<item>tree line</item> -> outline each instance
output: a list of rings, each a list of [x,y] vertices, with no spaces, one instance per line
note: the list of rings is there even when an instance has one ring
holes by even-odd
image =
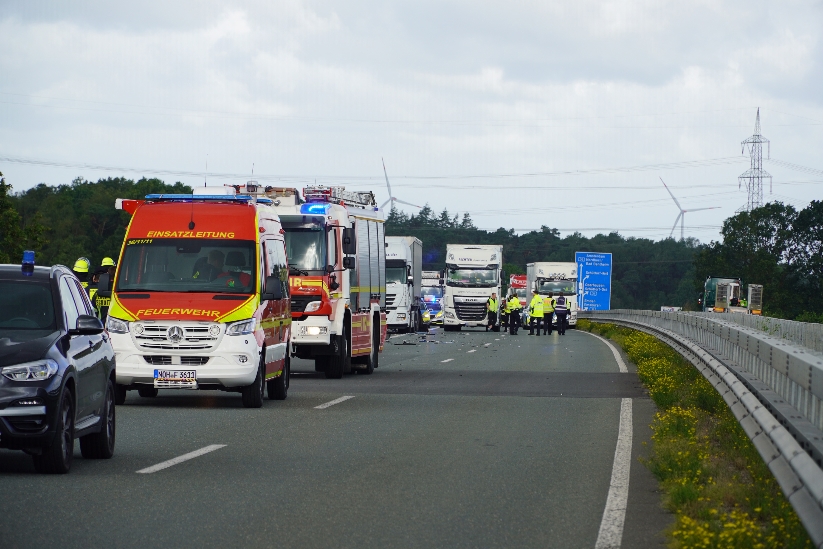
[[[688,310],[697,308],[697,300],[707,276],[741,277],[744,283],[763,283],[765,310],[768,315],[808,321],[823,321],[823,203],[815,201],[800,211],[776,201],[753,211],[739,213],[723,222],[722,239],[704,245],[693,239],[677,240],[670,238],[657,241],[612,233],[586,237],[578,232],[562,237],[557,229],[543,226],[538,230],[518,234],[512,229],[483,230],[476,227],[469,213],[454,215],[445,209],[437,215],[428,205],[412,215],[393,208],[387,217],[386,235],[416,236],[423,242],[425,270],[444,269],[446,243],[504,245],[505,274],[523,274],[527,263],[542,261],[574,261],[575,251],[613,253],[612,308],[657,309],[663,305],[681,306]],[[115,198],[142,198],[151,193],[191,193],[193,189],[181,183],[167,184],[157,178],[107,178],[92,182],[79,177],[67,185],[51,186],[43,184],[16,194],[0,173],[0,263],[19,263],[23,249],[35,249],[39,265],[63,264],[71,266],[78,257],[88,257],[95,266],[106,256],[117,259],[130,215],[114,208]]]

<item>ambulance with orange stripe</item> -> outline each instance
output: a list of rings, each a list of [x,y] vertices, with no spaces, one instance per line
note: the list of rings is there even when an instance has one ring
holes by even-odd
[[[259,191],[272,198],[284,229],[290,273],[293,357],[314,360],[316,371],[324,372],[327,378],[339,378],[352,371],[369,376],[379,364],[379,353],[383,350],[386,338],[386,277],[385,272],[386,250],[383,215],[377,209],[373,193],[347,191],[342,187],[318,186],[303,188],[303,200],[296,189],[265,188]]]
[[[265,389],[270,399],[286,399],[290,375],[288,346],[291,330],[288,271],[283,228],[270,199],[238,194],[233,187],[206,187],[195,189],[194,195],[149,195],[143,200],[117,200],[117,206],[132,215],[123,244],[113,286],[102,276],[98,291],[112,299],[106,326],[116,353],[116,399],[122,404],[128,390],[137,390],[141,397],[155,397],[160,389],[215,389],[241,393],[245,407],[261,407]]]

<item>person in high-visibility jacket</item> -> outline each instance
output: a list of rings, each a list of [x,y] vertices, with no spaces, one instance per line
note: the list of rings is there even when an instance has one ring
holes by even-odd
[[[95,291],[95,297],[93,302],[98,316],[103,323],[105,323],[110,305],[111,298],[97,295]],[[99,270],[106,269],[100,273],[103,274],[109,274],[109,279],[108,290],[111,291],[113,284],[116,268],[116,264],[113,259],[109,257],[105,257],[101,262],[101,266]]]
[[[548,293],[550,294],[544,298],[544,322],[543,320],[544,328],[544,335],[551,335],[553,331],[553,327],[552,322],[555,309],[555,300],[552,293]]]
[[[567,298],[561,295],[556,299],[555,308],[555,312],[557,316],[558,331],[559,335],[565,335],[567,318],[569,313],[569,303]]]
[[[73,274],[79,279],[81,285],[88,294],[89,292],[89,271],[91,267],[90,261],[84,257],[79,257],[76,261],[72,270]]]
[[[543,306],[543,297],[538,294],[537,290],[533,290],[533,296],[529,305],[530,319],[529,329],[530,327],[529,335],[535,335],[540,336],[540,324],[543,320],[544,315]],[[536,334],[534,333],[536,327]]]
[[[520,326],[520,309],[521,307],[519,299],[514,291],[513,291],[506,303],[506,307],[509,312],[508,317],[509,315],[508,322],[510,335],[516,335]]]
[[[494,330],[496,323],[499,304],[496,292],[493,292],[491,296],[487,301],[488,323],[486,327],[487,332],[490,328]]]

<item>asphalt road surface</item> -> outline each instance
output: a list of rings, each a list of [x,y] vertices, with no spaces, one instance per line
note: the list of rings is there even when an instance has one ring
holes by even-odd
[[[623,526],[621,547],[662,547],[662,532],[672,520],[661,508],[655,480],[638,459],[645,454],[654,407],[643,390],[630,363],[622,374],[612,350],[596,337],[570,329],[565,336],[510,336],[478,330],[447,334],[438,329],[427,336],[407,335],[390,338],[373,376],[347,375],[341,380],[327,380],[313,371],[313,362],[295,360],[288,401],[265,401],[263,409],[244,409],[237,393],[164,391],[155,399],[140,398],[134,391],[117,411],[116,457],[107,461],[83,460],[77,445],[72,473],[64,476],[37,476],[27,455],[0,449],[0,547],[136,547],[420,548],[528,547],[591,548],[604,545],[618,518]],[[618,440],[623,402],[630,403],[631,457],[625,460],[629,478],[627,503],[612,484],[621,447]],[[185,460],[167,462],[194,452]]]

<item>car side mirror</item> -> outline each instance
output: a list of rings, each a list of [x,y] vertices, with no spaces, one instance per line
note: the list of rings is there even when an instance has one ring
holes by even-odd
[[[283,294],[282,283],[279,277],[273,275],[267,277],[263,294],[261,296],[261,301],[276,300],[283,300]]]
[[[110,282],[110,274],[102,274],[99,279],[97,287],[97,295],[104,297],[111,297],[112,293],[109,286]]]
[[[356,255],[357,251],[356,244],[356,239],[355,235],[354,228],[344,228],[342,236],[342,250],[344,255]]]
[[[343,265],[344,269],[354,269],[355,267],[355,258],[350,256],[343,258]]]
[[[102,322],[96,317],[89,315],[80,315],[77,319],[75,328],[68,332],[72,335],[96,335],[102,333],[104,329]]]
[[[412,276],[408,276],[407,278],[407,282],[409,285],[413,284],[414,280],[414,277]]]
[[[335,272],[335,269],[333,265],[327,265],[325,271],[328,274]]]

